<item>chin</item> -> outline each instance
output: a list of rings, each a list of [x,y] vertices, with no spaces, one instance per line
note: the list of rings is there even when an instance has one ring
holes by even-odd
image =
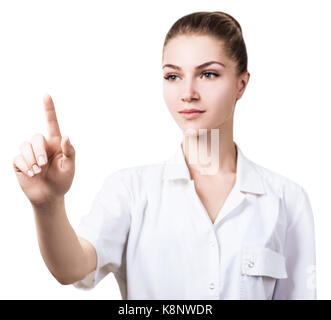
[[[191,124],[190,125],[184,126],[181,127],[182,131],[185,136],[194,136],[203,135],[210,131],[211,129],[211,128],[207,126],[203,126],[196,124],[197,125]]]

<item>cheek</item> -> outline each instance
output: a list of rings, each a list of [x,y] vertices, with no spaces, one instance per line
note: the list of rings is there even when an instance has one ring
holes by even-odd
[[[235,96],[234,89],[230,86],[221,86],[210,91],[205,94],[204,99],[208,110],[213,114],[221,112],[226,114],[228,110],[230,113],[233,108],[235,100]]]
[[[174,112],[179,108],[182,106],[178,106],[177,92],[174,86],[173,87],[166,84],[164,84],[163,89],[163,94],[164,100],[170,112]]]
[[[221,84],[222,85],[216,87],[210,88],[209,89],[205,94],[204,98],[209,104],[214,106],[220,104],[228,104],[233,101],[234,90],[232,86],[231,85]]]
[[[223,90],[218,90],[212,94],[208,95],[205,99],[208,106],[207,108],[208,112],[205,117],[205,121],[211,125],[216,127],[228,120],[232,116],[233,112],[234,105],[233,100],[233,95],[229,91]]]

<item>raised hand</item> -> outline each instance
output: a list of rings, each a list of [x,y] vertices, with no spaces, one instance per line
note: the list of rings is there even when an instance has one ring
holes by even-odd
[[[56,115],[54,104],[52,99],[49,95],[45,95],[43,99],[48,131],[48,140],[41,134],[32,135],[31,142],[27,141],[23,142],[20,147],[20,154],[15,157],[13,161],[14,169],[19,182],[22,189],[32,204],[39,205],[39,204],[50,203],[62,197],[69,190],[73,180],[75,168],[75,151],[70,142],[68,137],[62,137]]]

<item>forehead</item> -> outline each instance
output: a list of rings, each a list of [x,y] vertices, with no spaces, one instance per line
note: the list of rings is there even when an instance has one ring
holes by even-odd
[[[182,35],[174,38],[170,40],[167,44],[164,49],[163,56],[163,63],[171,63],[179,65],[191,64],[195,66],[200,64],[206,61],[213,60],[219,60],[224,63],[229,62],[223,49],[223,42],[210,36],[186,35]]]

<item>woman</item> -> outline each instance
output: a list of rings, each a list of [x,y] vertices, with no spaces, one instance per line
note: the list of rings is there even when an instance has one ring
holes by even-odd
[[[72,284],[78,288],[92,288],[108,274],[113,271],[124,299],[316,299],[315,272],[315,246],[313,214],[306,191],[296,183],[247,159],[233,139],[233,116],[236,103],[244,93],[250,77],[247,67],[247,54],[240,25],[234,18],[224,12],[195,12],[181,18],[171,27],[164,42],[162,64],[164,75],[164,98],[171,114],[183,132],[183,140],[178,145],[174,153],[167,161],[157,164],[121,169],[109,175],[95,199],[90,213],[82,218],[76,233],[68,221],[64,205],[64,194],[69,190],[74,174],[75,151],[66,138],[61,136],[52,99],[46,95],[44,99],[49,131],[48,141],[41,135],[35,135],[31,142],[22,143],[20,155],[15,158],[14,165],[21,187],[31,202],[35,214],[40,250],[47,266],[56,279],[63,284]],[[47,161],[38,162],[41,155]]]

